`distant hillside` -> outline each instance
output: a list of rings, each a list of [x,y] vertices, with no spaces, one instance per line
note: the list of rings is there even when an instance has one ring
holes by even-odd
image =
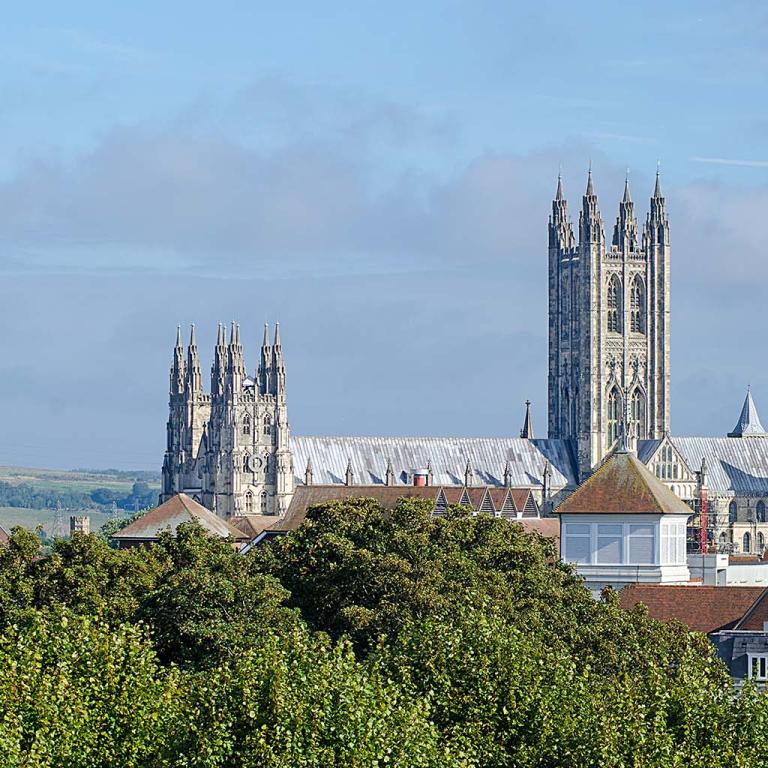
[[[66,526],[70,514],[90,514],[92,529],[96,529],[112,516],[125,516],[156,504],[160,488],[160,473],[144,471],[100,470],[54,470],[20,467],[0,467],[0,525],[6,529],[18,524],[33,529],[40,524],[49,536],[53,531],[56,509],[61,508]]]

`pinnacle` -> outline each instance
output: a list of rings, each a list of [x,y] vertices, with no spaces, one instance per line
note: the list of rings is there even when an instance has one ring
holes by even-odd
[[[181,334],[181,327],[182,326],[178,325],[177,326],[176,347],[182,347]]]
[[[663,197],[660,185],[660,171],[658,167],[657,168],[654,193],[654,198],[661,198]]]
[[[623,198],[622,202],[626,204],[632,202],[630,193],[629,184],[628,171],[625,177],[625,181]]]
[[[264,330],[262,346],[264,348],[269,346],[268,329],[268,323],[265,322],[264,326]]]
[[[196,347],[196,336],[195,325],[193,322],[191,325],[190,337],[190,341],[189,343],[190,347]]]
[[[564,199],[561,174],[558,174],[558,178],[556,194],[555,199],[557,201],[563,201]]]
[[[588,179],[586,191],[586,196],[594,196],[592,177],[591,164],[588,173]]]

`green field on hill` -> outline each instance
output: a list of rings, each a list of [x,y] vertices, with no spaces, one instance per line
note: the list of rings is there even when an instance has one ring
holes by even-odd
[[[91,519],[91,529],[96,530],[113,515],[123,518],[132,515],[136,509],[155,505],[160,488],[160,477],[158,473],[142,471],[131,472],[114,470],[57,470],[1,466],[0,471],[0,525],[7,530],[18,525],[31,529],[41,526],[48,536],[53,533],[57,505],[61,506],[64,528],[68,532],[70,514],[88,514]]]

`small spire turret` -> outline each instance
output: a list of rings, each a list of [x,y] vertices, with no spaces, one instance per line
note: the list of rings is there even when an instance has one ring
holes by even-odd
[[[531,404],[531,400],[526,400],[525,403],[526,408],[523,426],[520,432],[520,437],[526,439],[534,439],[534,435],[532,427],[532,420],[530,408]]]
[[[313,468],[312,464],[311,457],[309,457],[306,464],[305,475],[304,479],[305,485],[313,485]]]
[[[185,389],[185,385],[186,369],[184,357],[184,350],[181,338],[181,328],[180,324],[177,328],[176,342],[174,348],[173,359],[170,371],[170,392],[171,396],[183,394]]]
[[[391,460],[392,459],[388,458],[387,463],[385,478],[385,482],[387,486],[395,485],[395,476]]]
[[[629,183],[629,173],[628,170],[625,179],[624,191],[622,200],[619,205],[619,212],[614,229],[612,244],[619,249],[626,252],[631,252],[636,251],[638,246],[637,239],[637,233],[638,229],[634,211],[634,205],[631,198]]]
[[[202,375],[196,338],[195,324],[191,324],[190,337],[189,345],[187,349],[187,358],[185,386],[188,393],[198,393],[202,391]]]
[[[464,480],[465,480],[464,484],[467,488],[472,485],[473,475],[473,471],[469,459],[467,459],[464,475]]]
[[[351,462],[351,458],[349,458],[345,472],[345,485],[350,486],[354,484],[354,474]]]

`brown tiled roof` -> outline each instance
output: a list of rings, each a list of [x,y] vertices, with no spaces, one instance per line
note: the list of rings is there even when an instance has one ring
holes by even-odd
[[[632,452],[616,452],[555,509],[558,514],[589,513],[649,513],[653,514],[672,513],[693,514],[692,510],[649,470]]]
[[[0,526],[0,545],[2,545],[6,544],[9,540],[9,535],[5,530],[4,528]]]
[[[230,518],[228,522],[237,529],[249,539],[253,538],[275,523],[279,519],[274,515],[249,514],[251,515],[234,516]]]
[[[223,538],[230,537],[239,541],[246,541],[249,537],[225,520],[211,512],[186,494],[180,493],[142,516],[121,530],[114,534],[113,539],[126,540],[150,541],[158,539],[161,532],[166,531],[175,532],[180,524],[196,520],[206,531]]]
[[[709,633],[722,629],[732,629],[745,615],[756,601],[762,599],[766,590],[762,587],[713,586],[648,584],[630,584],[620,592],[620,602],[623,608],[629,609],[639,603],[646,605],[652,618],[662,621],[678,620],[685,624],[693,631]]]
[[[309,507],[320,503],[351,498],[372,498],[379,502],[384,509],[392,509],[398,500],[405,497],[435,500],[441,492],[445,495],[449,504],[457,503],[465,488],[426,486],[382,486],[377,484],[366,486],[311,485],[297,487],[286,515],[280,518],[266,518],[264,522],[270,522],[260,532],[265,530],[277,532],[296,530],[304,521]],[[554,538],[559,548],[559,520],[555,518],[524,518],[512,520],[528,531],[535,531],[546,537]],[[469,489],[481,502],[486,490],[483,486]],[[505,498],[507,489],[503,489]]]
[[[734,629],[743,630],[762,631],[765,623],[768,622],[768,589],[764,589],[762,593],[752,605],[741,619],[735,626]]]
[[[353,498],[372,498],[379,502],[384,509],[392,509],[400,498],[420,498],[435,500],[440,489],[434,486],[386,486],[378,485],[353,485],[349,486],[327,485],[306,485],[297,487],[285,516],[277,520],[274,524],[266,527],[270,530],[294,530],[305,520],[307,509],[311,506],[331,501]],[[449,498],[449,503],[453,503]]]

